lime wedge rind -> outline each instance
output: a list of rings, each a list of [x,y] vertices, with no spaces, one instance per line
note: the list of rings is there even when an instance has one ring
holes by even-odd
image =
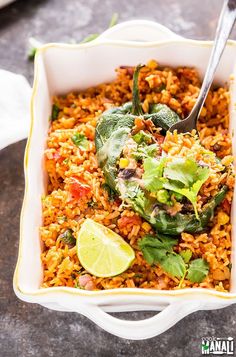
[[[128,243],[119,235],[108,228],[90,219],[86,219],[82,225],[79,232],[77,234],[77,254],[81,265],[91,274],[98,277],[112,277],[120,274],[127,270],[132,263],[135,257],[134,251]]]

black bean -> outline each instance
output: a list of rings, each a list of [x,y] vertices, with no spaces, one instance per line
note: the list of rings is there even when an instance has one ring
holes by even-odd
[[[214,144],[213,149],[214,151],[218,151],[222,148],[221,147],[217,142],[216,144]]]
[[[136,172],[136,169],[125,169],[120,172],[120,176],[125,179],[128,179],[134,176]]]

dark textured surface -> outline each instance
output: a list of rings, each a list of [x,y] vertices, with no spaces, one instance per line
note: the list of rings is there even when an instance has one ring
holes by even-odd
[[[232,336],[236,338],[236,305],[221,310],[197,312],[187,317],[162,335],[147,341],[130,341],[117,338],[101,330],[86,318],[76,314],[51,311],[37,305],[23,303],[16,298],[12,289],[12,277],[17,255],[19,223],[19,218],[24,189],[23,168],[23,157],[25,141],[11,146],[0,152],[0,180],[1,184],[0,197],[0,237],[1,241],[0,268],[0,356],[6,357],[51,356],[63,357],[84,356],[176,356],[201,356],[201,336]],[[34,36],[44,41],[61,41],[80,40],[89,33],[101,31],[107,26],[113,12],[118,12],[120,21],[137,18],[155,19],[178,33],[189,37],[202,39],[213,37],[217,17],[222,1],[218,0],[206,0],[202,2],[194,0],[147,0],[143,1],[137,0],[85,0],[81,1],[77,0],[21,0],[0,11],[0,67],[23,74],[32,82],[33,65],[27,61],[26,54],[27,40],[28,36]],[[149,313],[120,314],[120,317],[144,318],[151,315]]]

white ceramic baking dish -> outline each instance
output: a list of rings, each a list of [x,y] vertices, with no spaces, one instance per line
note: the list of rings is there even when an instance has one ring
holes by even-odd
[[[114,69],[121,65],[135,65],[146,62],[151,59],[156,59],[160,64],[174,66],[187,66],[196,67],[203,75],[210,53],[212,43],[186,39],[178,36],[159,24],[147,21],[136,20],[124,23],[104,32],[98,39],[90,43],[77,45],[55,44],[47,44],[38,51],[35,63],[35,76],[31,106],[31,129],[25,155],[25,174],[26,186],[21,218],[20,240],[19,255],[14,277],[14,289],[17,296],[24,301],[40,304],[51,309],[65,311],[73,311],[83,314],[107,331],[115,335],[129,339],[146,339],[157,335],[165,331],[187,315],[198,310],[216,309],[228,306],[236,302],[236,271],[235,242],[233,242],[231,292],[225,293],[204,289],[184,289],[176,291],[139,289],[135,288],[119,289],[100,291],[88,291],[65,287],[40,288],[43,273],[40,259],[41,247],[39,232],[39,227],[42,223],[41,202],[41,196],[45,193],[47,178],[44,171],[43,154],[45,147],[51,109],[51,95],[67,93],[72,90],[78,91],[103,82],[108,82],[114,79],[116,75]],[[233,72],[236,56],[236,42],[229,41],[215,77],[216,83],[225,83]],[[139,321],[133,321],[121,320],[108,314],[108,312],[133,311],[144,310],[162,311],[153,317]],[[236,125],[235,108],[234,103],[236,97],[235,82],[231,80],[231,123],[232,131]],[[236,152],[236,143],[234,139],[234,152]]]

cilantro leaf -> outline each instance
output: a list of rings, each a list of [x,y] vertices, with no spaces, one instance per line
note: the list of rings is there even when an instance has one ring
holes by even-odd
[[[170,190],[181,194],[188,198],[193,205],[196,217],[199,218],[197,210],[197,195],[200,189],[203,184],[207,179],[209,175],[209,168],[200,166],[193,160],[189,158],[178,158],[169,163],[164,170],[164,177],[169,180],[164,183],[163,187]]]
[[[184,261],[180,254],[173,253],[167,253],[165,259],[163,259],[160,263],[161,266],[164,271],[172,276],[179,278],[183,277],[186,271],[186,266]]]
[[[168,236],[166,237],[163,235],[156,237],[150,235],[146,235],[140,240],[138,244],[143,254],[145,260],[151,265],[158,263],[160,264],[161,261],[165,259],[166,253],[172,251],[172,249],[173,245],[177,244],[177,240],[172,238],[168,241],[169,237]]]
[[[166,253],[167,251],[164,249],[160,249],[147,246],[146,246],[142,248],[143,255],[145,260],[151,265],[156,264],[154,263],[159,263],[159,265],[161,261],[165,259]]]
[[[147,235],[142,238],[138,243],[138,245],[143,254],[145,260],[151,265],[155,264],[159,264],[165,272],[174,277],[185,279],[184,278],[187,272],[186,278],[193,282],[201,282],[205,278],[208,273],[209,269],[209,265],[205,260],[200,258],[193,260],[189,264],[192,254],[192,252],[188,249],[178,254],[173,251],[173,246],[177,244],[178,240],[173,238],[166,235],[162,235],[158,234],[157,236]]]
[[[145,195],[144,191],[139,188],[138,188],[136,192],[136,196],[132,198],[129,198],[129,199],[134,210],[141,215],[142,215],[143,218],[150,218],[151,215],[154,209],[154,205],[152,200]],[[149,221],[152,225],[152,219],[149,219]]]
[[[191,262],[188,269],[187,277],[190,281],[194,283],[198,283],[202,282],[207,275],[209,270],[209,265],[207,261],[201,258],[197,259],[196,259]]]
[[[155,192],[160,189],[164,187],[164,183],[166,180],[162,177],[163,173],[164,165],[166,161],[166,159],[157,160],[157,159],[148,157],[144,160],[143,169],[144,167],[144,172],[143,177],[144,185],[146,189],[152,192]]]
[[[189,249],[188,249],[181,251],[180,254],[182,257],[185,263],[189,263],[190,260],[192,256],[192,251]]]
[[[168,251],[172,249],[172,247],[178,243],[178,239],[175,239],[166,235],[158,234],[158,236],[146,235],[143,237],[141,241],[139,241],[139,247],[141,248],[147,246],[149,246],[155,248],[164,249],[168,250]]]
[[[165,272],[175,277],[180,278],[184,275],[186,271],[186,267],[183,259],[180,255],[176,254],[173,250],[173,246],[179,241],[164,235],[157,234],[159,235],[156,237],[149,235],[144,237],[140,240],[138,244],[143,254],[145,260],[151,265],[158,264],[162,267]]]
[[[143,144],[138,146],[137,150],[131,155],[137,160],[137,161],[143,159],[150,157],[155,157],[157,153],[158,149],[158,147],[156,143],[149,145],[145,145]]]
[[[81,149],[86,150],[88,147],[88,141],[84,134],[79,133],[75,133],[71,138],[72,142],[78,147]]]
[[[172,180],[178,181],[182,183],[186,186],[188,187],[198,180],[198,176],[201,175],[202,170],[206,169],[197,165],[197,163],[193,160],[189,158],[176,158],[171,162],[170,162],[166,165],[165,172],[165,177],[166,177]]]

